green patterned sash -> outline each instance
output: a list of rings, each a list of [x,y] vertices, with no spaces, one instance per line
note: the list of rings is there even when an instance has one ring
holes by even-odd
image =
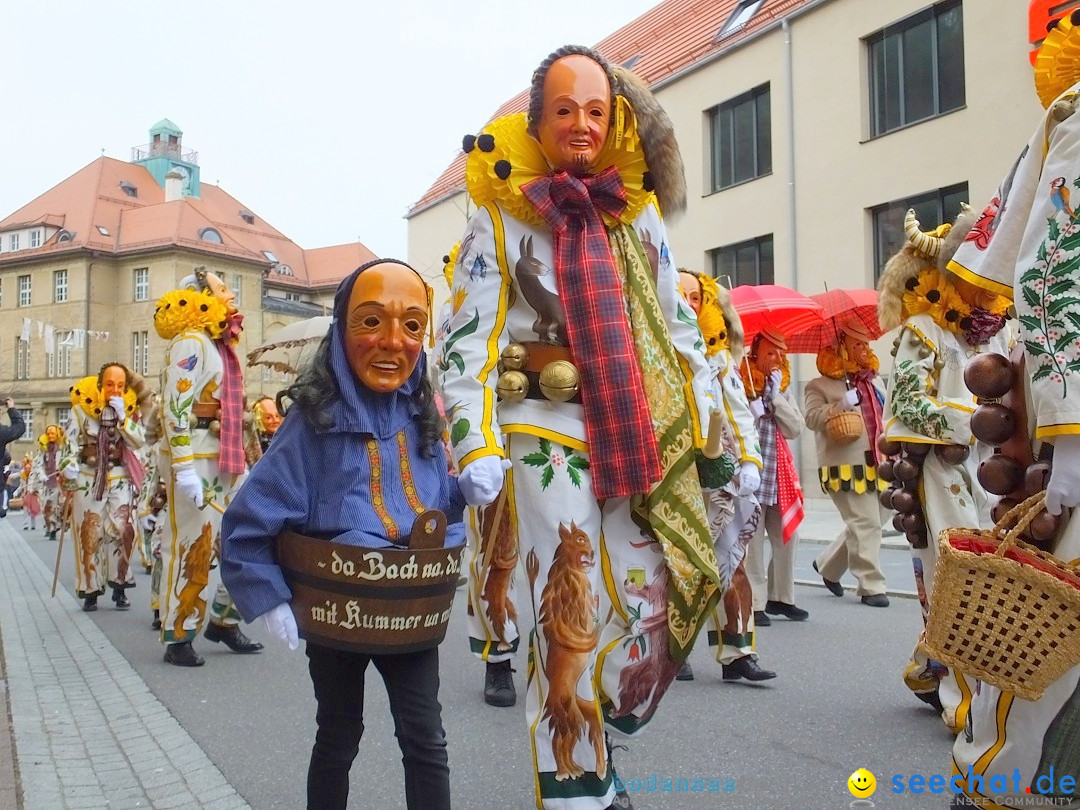
[[[684,375],[659,303],[648,260],[633,227],[620,223],[608,232],[613,255],[625,278],[632,334],[641,367],[661,459],[662,476],[647,495],[631,496],[631,510],[636,523],[652,532],[661,546],[669,576],[667,609],[671,656],[680,663],[686,659],[707,615],[720,600],[724,584],[718,568],[696,467],[693,429],[684,389]]]

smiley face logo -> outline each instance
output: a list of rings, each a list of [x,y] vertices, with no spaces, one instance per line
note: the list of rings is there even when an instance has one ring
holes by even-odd
[[[867,798],[873,795],[876,789],[876,780],[873,774],[865,768],[861,768],[851,774],[847,783],[850,794],[857,798]]]

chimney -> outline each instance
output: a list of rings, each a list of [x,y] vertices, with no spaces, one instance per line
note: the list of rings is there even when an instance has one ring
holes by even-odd
[[[165,183],[165,198],[166,202],[176,201],[182,199],[183,195],[183,185],[184,175],[174,167],[166,174]]]

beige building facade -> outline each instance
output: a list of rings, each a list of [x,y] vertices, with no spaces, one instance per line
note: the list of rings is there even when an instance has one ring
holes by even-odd
[[[874,286],[878,269],[901,242],[903,211],[915,206],[926,229],[955,216],[960,200],[980,209],[989,201],[1041,117],[1029,60],[1028,4],[1020,1],[954,0],[928,5],[924,0],[811,0],[807,2],[719,2],[710,36],[680,31],[675,21],[685,0],[669,0],[597,45],[614,62],[627,63],[649,81],[675,126],[687,173],[689,204],[686,213],[668,223],[672,249],[678,265],[713,273],[726,285],[774,282],[810,294],[832,289]],[[467,210],[458,160],[409,213],[409,258],[419,267],[432,262],[462,235]],[[816,480],[813,441],[804,441],[799,452],[804,483]],[[812,356],[800,356],[793,366],[799,387],[817,375]],[[752,12],[742,29],[723,34],[734,15]],[[888,339],[878,345],[883,371],[889,370]],[[812,483],[804,487],[808,496],[822,495]],[[651,29],[658,44],[644,50]]]

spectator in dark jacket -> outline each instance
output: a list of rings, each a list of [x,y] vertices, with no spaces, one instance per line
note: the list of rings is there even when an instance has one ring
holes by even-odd
[[[7,449],[9,443],[21,437],[25,432],[25,423],[19,411],[15,409],[13,400],[9,397],[4,400],[10,422],[10,426],[0,425],[0,451],[2,449],[4,478],[5,485],[0,496],[0,517],[6,516],[8,501],[8,490],[6,486],[7,476],[11,462],[11,456]]]

